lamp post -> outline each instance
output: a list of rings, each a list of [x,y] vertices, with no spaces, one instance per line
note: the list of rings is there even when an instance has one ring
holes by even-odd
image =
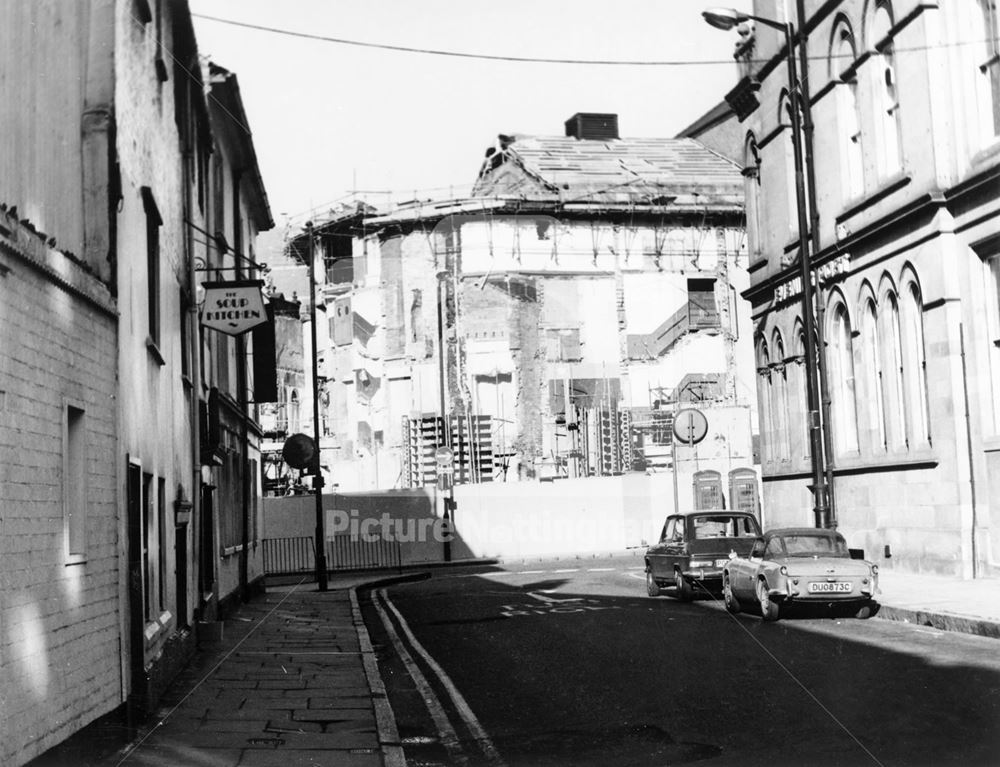
[[[319,412],[319,380],[316,317],[316,291],[314,242],[313,225],[310,220],[305,226],[307,236],[308,272],[310,303],[312,386],[314,439],[316,455],[316,462],[314,478],[315,513],[315,558],[316,574],[319,591],[328,591],[327,563],[325,553],[325,522],[322,498],[322,490],[324,483],[322,472],[320,443],[321,431]]]
[[[791,22],[783,23],[730,9],[708,9],[701,14],[707,23],[718,29],[729,30],[750,19],[784,33],[791,121],[800,260],[801,298],[804,332],[806,386],[812,482],[809,487],[814,499],[814,519],[816,528],[829,528],[831,523],[825,466],[823,433],[820,415],[820,397],[818,381],[815,310],[813,292],[808,212],[805,183],[803,153],[803,115],[808,115],[809,105],[802,97],[801,83],[798,77],[795,50],[796,30]]]

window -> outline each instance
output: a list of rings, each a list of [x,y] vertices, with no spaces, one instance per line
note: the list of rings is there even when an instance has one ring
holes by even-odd
[[[998,17],[996,0],[967,1],[955,4],[955,10],[959,15],[957,41],[962,48],[969,47],[969,56],[966,60],[971,67],[970,76],[972,108],[969,121],[973,134],[972,139],[973,149],[979,149],[991,143],[1000,133],[1000,41],[998,37]]]
[[[888,449],[898,450],[907,448],[907,441],[904,402],[902,352],[898,305],[895,294],[890,291],[884,294],[879,315],[881,342],[880,347],[884,356],[881,361],[882,395],[885,399],[883,406],[887,430],[886,445]]]
[[[160,282],[160,247],[159,232],[162,221],[151,191],[149,187],[142,187],[141,191],[146,219],[146,255],[147,277],[147,305],[148,333],[149,339],[158,346],[160,342],[160,315],[159,304]]]
[[[773,344],[776,358],[773,368],[772,376],[773,412],[775,433],[774,437],[776,456],[779,460],[787,461],[790,457],[789,442],[789,412],[787,370],[785,362],[785,351],[782,339],[779,334],[775,333]]]
[[[794,457],[802,456],[808,458],[811,454],[811,438],[808,414],[808,382],[806,372],[805,334],[801,323],[796,324],[794,356],[795,355],[794,378],[792,389],[795,393],[794,412],[797,416],[795,439],[790,440],[792,453]],[[814,361],[814,369],[818,362]],[[797,444],[797,440],[801,440],[801,444]]]
[[[907,420],[910,430],[909,437],[911,446],[929,446],[931,438],[927,388],[926,360],[922,316],[923,318],[921,292],[916,282],[910,282],[903,293],[902,314],[904,342],[903,355],[905,370]]]
[[[748,247],[751,263],[755,263],[762,257],[763,253],[761,246],[761,159],[754,135],[749,133],[744,146],[744,167],[743,171],[745,194],[746,226],[748,241]]]
[[[780,100],[779,125],[784,128],[788,139],[782,143],[784,150],[785,184],[789,237],[795,237],[799,231],[799,219],[797,193],[797,184],[795,168],[795,132],[792,128],[792,108],[791,99],[786,91]]]
[[[290,391],[288,407],[288,431],[292,434],[299,433],[301,429],[300,422],[300,404],[298,392],[294,389]]]
[[[872,61],[875,126],[879,149],[876,155],[879,178],[884,180],[898,174],[902,168],[898,94],[895,57],[892,40],[885,40],[894,23],[890,4],[884,0],[876,4],[872,22],[870,42],[872,48],[880,47]]]
[[[65,551],[68,562],[81,561],[86,553],[86,527],[88,494],[86,464],[87,448],[85,410],[68,404],[65,414],[65,421],[63,467],[63,508]]]
[[[865,374],[867,413],[867,425],[869,432],[869,439],[883,451],[887,447],[880,345],[875,304],[873,299],[868,299],[863,312],[862,341]]]
[[[857,417],[853,355],[850,320],[845,306],[841,303],[833,308],[830,338],[831,351],[828,356],[830,367],[830,384],[832,392],[832,409],[833,431],[836,454],[841,455],[858,450]]]
[[[157,607],[162,613],[166,608],[167,556],[166,516],[166,481],[162,477],[157,479],[157,498],[156,515],[157,537]]]
[[[773,416],[771,404],[772,395],[771,390],[771,372],[769,355],[766,344],[762,340],[757,346],[757,369],[759,380],[758,386],[760,411],[761,449],[761,459],[766,464],[774,458],[774,433]]]
[[[182,376],[189,379],[191,375],[191,354],[192,348],[191,329],[191,325],[189,313],[191,309],[191,303],[188,297],[187,291],[182,288],[180,291],[179,306],[180,319],[181,371]]]
[[[143,472],[142,495],[142,523],[141,546],[142,569],[144,581],[144,589],[143,594],[145,609],[145,617],[147,621],[152,621],[158,618],[153,608],[153,585],[155,581],[155,574],[152,568],[152,560],[150,547],[151,541],[155,534],[151,528],[154,523],[155,517],[153,506],[153,475]]]
[[[863,175],[863,156],[861,130],[857,100],[857,82],[852,74],[842,80],[836,90],[836,106],[841,158],[842,187],[845,198],[849,200],[860,196],[864,192]],[[851,66],[857,58],[854,37],[850,26],[843,20],[836,28],[831,47],[831,72],[833,76]]]
[[[560,329],[550,329],[546,331],[546,345],[547,361],[554,362],[567,362],[578,361],[582,359],[579,328],[564,328]]]

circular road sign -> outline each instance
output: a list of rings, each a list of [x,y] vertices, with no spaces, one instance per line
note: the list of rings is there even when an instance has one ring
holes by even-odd
[[[673,427],[674,435],[679,442],[688,445],[695,445],[704,439],[707,433],[708,427],[707,419],[701,411],[691,408],[681,409],[676,415]]]
[[[453,464],[454,454],[450,448],[446,447],[440,447],[436,449],[434,454],[437,465],[441,467],[448,467]]]
[[[313,459],[316,453],[314,440],[305,434],[296,433],[286,439],[282,451],[282,455],[286,463],[291,467],[297,469],[305,469]]]

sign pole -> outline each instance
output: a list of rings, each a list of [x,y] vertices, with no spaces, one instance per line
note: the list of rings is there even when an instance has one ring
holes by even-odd
[[[314,438],[316,452],[314,482],[315,510],[315,555],[316,575],[319,591],[324,592],[328,590],[328,579],[325,546],[325,522],[322,497],[322,489],[324,483],[321,466],[319,400],[319,383],[316,314],[316,291],[313,225],[311,221],[306,223],[308,246],[308,261],[307,265],[310,295],[312,386]]]

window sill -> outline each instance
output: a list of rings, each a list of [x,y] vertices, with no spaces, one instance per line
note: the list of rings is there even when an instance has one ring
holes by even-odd
[[[884,472],[912,470],[936,467],[939,462],[935,453],[931,449],[925,448],[906,452],[895,453],[878,456],[853,456],[849,459],[842,458],[841,463],[833,468],[834,476]]]
[[[85,554],[74,554],[72,555],[67,555],[64,566],[68,567],[86,564],[87,559]]]
[[[163,367],[166,363],[164,358],[156,342],[152,338],[147,336],[146,343],[147,352],[160,367]]]
[[[848,206],[835,218],[835,223],[840,224],[857,215],[909,184],[911,180],[910,176],[903,174],[899,174],[885,181],[871,193],[867,195],[848,202]]]
[[[194,384],[190,376],[186,374],[181,374],[181,380],[183,385],[185,389],[189,391],[194,388]]]

